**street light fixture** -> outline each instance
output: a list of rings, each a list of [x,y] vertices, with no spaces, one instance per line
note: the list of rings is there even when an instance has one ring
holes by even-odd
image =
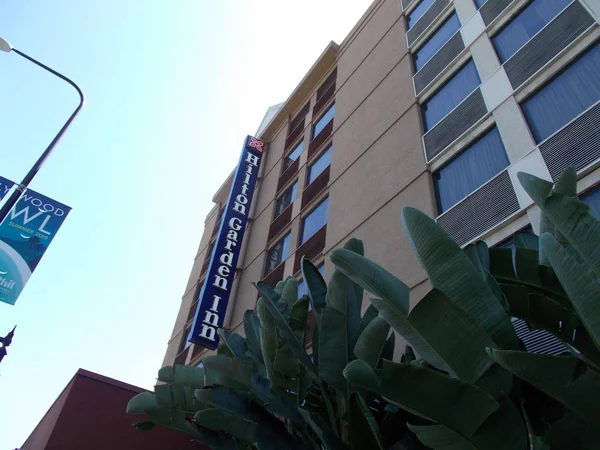
[[[20,184],[16,185],[16,189],[13,193],[0,209],[0,223],[5,219],[8,214],[20,197],[22,192],[26,190],[30,183],[48,158],[56,145],[84,105],[84,96],[81,90],[72,80],[43,64],[13,47],[8,41],[0,37],[0,51],[7,52],[13,52],[33,63],[65,81],[75,88],[80,98],[79,104],[67,121],[26,175]]]

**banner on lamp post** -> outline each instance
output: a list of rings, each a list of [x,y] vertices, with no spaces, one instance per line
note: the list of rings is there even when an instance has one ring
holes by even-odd
[[[6,218],[0,225],[0,301],[14,305],[18,297],[62,224],[69,213],[71,208],[36,192],[28,189],[21,196]],[[4,196],[15,183],[0,177],[0,198]]]
[[[242,242],[246,227],[265,144],[256,138],[248,135],[245,140],[240,159],[235,173],[218,234],[199,298],[199,304],[194,321],[190,341],[194,343],[210,349],[216,349],[219,342],[218,329],[222,327],[232,287]]]

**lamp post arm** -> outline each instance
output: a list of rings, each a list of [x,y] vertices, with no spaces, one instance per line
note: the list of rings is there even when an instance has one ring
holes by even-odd
[[[23,179],[9,198],[0,209],[0,222],[4,220],[10,211],[19,199],[21,194],[28,186],[52,152],[54,148],[77,115],[80,111],[84,104],[85,99],[83,93],[77,84],[65,76],[47,66],[24,53],[12,47],[12,51],[70,84],[78,93],[80,100],[77,107],[63,126]]]

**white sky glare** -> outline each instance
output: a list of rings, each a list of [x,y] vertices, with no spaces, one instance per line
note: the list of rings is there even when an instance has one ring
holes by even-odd
[[[75,80],[86,94],[86,105],[30,188],[74,208],[14,307],[0,303],[0,332],[2,336],[18,324],[15,339],[0,367],[0,450],[20,447],[79,367],[150,389],[161,364],[214,193],[236,164],[244,137],[255,132],[268,107],[285,100],[331,40],[340,43],[370,5],[371,0],[306,0],[300,3],[277,0],[103,0],[5,0],[0,3],[0,34],[19,49]],[[0,54],[0,175],[18,182],[77,105],[77,96],[68,85],[14,54]]]

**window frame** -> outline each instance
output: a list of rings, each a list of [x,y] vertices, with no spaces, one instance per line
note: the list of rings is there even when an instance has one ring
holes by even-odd
[[[426,134],[434,128],[440,123],[453,111],[480,87],[482,83],[477,67],[472,57],[471,57],[457,69],[454,72],[449,78],[445,80],[443,84],[436,89],[420,106],[423,125],[423,128]],[[459,74],[463,70],[472,63],[479,80],[479,83],[455,105],[449,110],[436,122],[430,126],[428,126],[425,114],[427,107],[431,100],[450,84]]]
[[[298,186],[298,180],[295,180],[275,201],[274,215],[273,220],[280,216],[295,200],[297,196]],[[292,190],[291,200],[278,212],[280,201]]]
[[[320,200],[308,213],[303,216],[301,220],[301,224],[299,236],[299,243],[298,247],[299,247],[309,241],[323,226],[327,225],[329,216],[328,215],[328,201],[330,197],[326,196]],[[325,222],[309,236],[304,239],[304,234],[306,226],[306,222],[307,218],[313,214],[313,213],[327,201],[327,207],[326,209],[327,213]]]
[[[413,66],[415,74],[419,73],[436,55],[456,34],[460,32],[461,27],[461,23],[457,13],[455,11],[447,17],[436,29],[419,47],[412,55],[413,62]],[[450,20],[455,17],[458,22],[458,28],[450,36],[447,40],[443,42],[441,46],[424,62],[420,68],[417,68],[417,57],[424,47],[434,39],[444,26],[448,24]]]
[[[325,111],[320,115],[318,119],[313,121],[311,132],[311,140],[313,140],[320,135],[327,125],[334,119],[335,113],[335,108],[336,104],[334,100]],[[319,131],[318,133],[314,133],[317,127],[321,121],[333,108],[333,113],[329,121],[326,122]]]
[[[293,147],[293,149],[283,157],[282,173],[283,173],[297,160],[298,160],[304,151],[304,138],[301,138]],[[300,151],[297,156],[296,159],[291,159],[290,156],[300,147],[301,147]]]
[[[560,15],[567,8],[572,5],[575,0],[566,0],[568,3],[551,19],[547,22],[530,37],[508,57],[504,59],[498,50],[498,46],[496,42],[497,38],[501,34],[525,13],[537,0],[532,0],[524,5],[517,12],[490,37],[494,51],[502,66],[515,55],[537,35]]]
[[[289,256],[290,252],[291,236],[291,232],[289,231],[267,250],[265,261],[265,265],[263,273],[263,276],[266,276],[272,272],[283,263]],[[279,262],[274,267],[270,268],[270,255],[276,248],[276,247],[281,244],[281,248],[279,256]],[[286,243],[287,245],[287,255],[283,255],[286,250]]]
[[[307,170],[306,187],[307,187],[314,182],[316,178],[322,174],[331,164],[331,162],[333,143],[330,143],[324,151],[322,152],[308,165]],[[329,164],[327,165],[311,180],[313,166],[314,167],[327,153],[329,153]]]
[[[491,127],[487,128],[462,149],[454,154],[451,158],[433,172],[432,173],[433,184],[436,202],[437,211],[439,217],[449,211],[483,186],[489,182],[505,170],[511,165],[505,146],[497,126],[498,125],[494,123]],[[485,138],[495,130],[497,132],[508,164],[474,189],[449,206],[442,210],[442,203],[440,193],[440,188],[438,182],[440,172],[457,160]]]

